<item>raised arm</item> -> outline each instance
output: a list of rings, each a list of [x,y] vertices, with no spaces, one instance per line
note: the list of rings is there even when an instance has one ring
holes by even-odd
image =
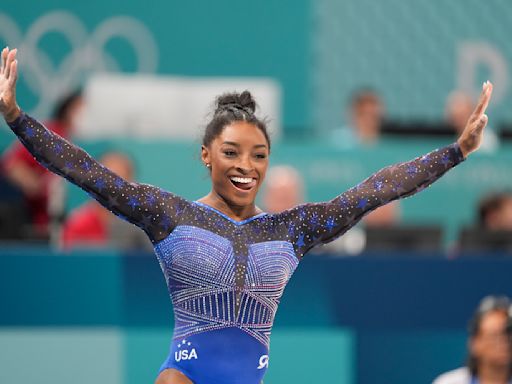
[[[114,213],[126,220],[142,228],[153,241],[158,241],[166,237],[176,224],[177,216],[177,210],[181,210],[185,201],[174,195],[147,184],[131,183],[121,178],[95,160],[84,151],[48,129],[36,120],[21,111],[15,100],[15,88],[17,73],[16,49],[10,52],[6,48],[1,53],[2,63],[0,70],[0,111],[10,127],[22,143],[41,164],[51,171],[63,177],[85,190],[88,194]]]
[[[353,226],[366,214],[373,210],[394,200],[412,195],[421,191],[437,180],[449,170],[464,160],[468,155],[479,148],[487,121],[485,113],[492,91],[492,85],[487,81],[483,86],[483,90],[478,105],[469,120],[466,128],[456,143],[441,149],[436,150],[408,162],[398,164],[387,167],[371,176],[359,184],[328,202],[313,204],[304,204],[283,213],[280,221],[287,223],[290,240],[294,244],[298,255],[301,256],[315,245],[331,241],[344,233]]]

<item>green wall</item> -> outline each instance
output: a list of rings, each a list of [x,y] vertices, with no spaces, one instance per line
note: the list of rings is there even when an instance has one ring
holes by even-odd
[[[5,45],[22,47],[27,40],[27,33],[40,18],[52,12],[68,12],[79,19],[85,28],[85,36],[72,45],[68,39],[72,34],[69,26],[62,28],[63,32],[44,32],[36,42],[36,47],[49,55],[49,70],[44,74],[51,82],[49,87],[72,86],[78,84],[85,79],[94,63],[75,73],[70,70],[63,70],[58,76],[60,64],[76,49],[84,47],[102,23],[116,16],[131,16],[144,25],[156,44],[156,73],[195,76],[241,76],[270,77],[275,79],[282,85],[284,98],[284,125],[291,128],[309,125],[309,76],[310,0],[294,0],[247,2],[234,2],[229,0],[207,1],[156,1],[151,3],[101,0],[66,2],[55,0],[36,1],[21,0],[4,2],[0,10],[0,20],[3,13],[20,32],[20,37],[8,39],[10,25],[3,21],[0,27],[0,45]],[[34,78],[36,70],[23,61],[23,48],[20,53],[20,72],[19,99],[22,106],[29,111],[37,104],[40,97],[53,97],[52,89],[41,90],[42,78]],[[115,37],[106,43],[103,50],[111,56],[112,68],[133,73],[137,68],[137,53],[126,39]],[[36,56],[33,63],[36,69],[43,68],[40,57]],[[37,117],[44,118],[48,108]],[[34,84],[34,88],[29,88],[27,80]],[[53,27],[59,27],[61,22],[54,22]]]

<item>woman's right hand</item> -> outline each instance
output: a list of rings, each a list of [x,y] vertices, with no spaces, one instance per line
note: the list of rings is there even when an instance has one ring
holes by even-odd
[[[0,112],[8,123],[14,121],[19,116],[21,112],[16,102],[16,90],[17,70],[16,49],[10,50],[7,47],[2,50],[1,54],[0,77]]]

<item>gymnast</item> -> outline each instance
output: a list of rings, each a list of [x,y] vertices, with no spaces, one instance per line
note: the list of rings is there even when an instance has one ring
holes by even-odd
[[[1,52],[0,83],[0,112],[16,136],[42,165],[80,187],[116,215],[140,227],[151,239],[173,303],[175,325],[169,354],[160,369],[156,384],[261,384],[269,363],[269,343],[273,322],[283,290],[303,256],[316,245],[328,242],[340,236],[357,223],[365,214],[391,201],[418,193],[438,179],[479,147],[487,120],[485,113],[492,91],[492,84],[485,81],[479,102],[457,142],[410,161],[390,166],[379,171],[356,186],[327,202],[303,204],[280,213],[266,214],[255,205],[255,199],[268,167],[271,145],[265,122],[255,115],[255,102],[248,91],[225,94],[217,98],[215,113],[206,127],[201,148],[201,158],[211,177],[211,192],[196,201],[190,201],[154,186],[124,180],[103,166],[78,147],[45,128],[42,124],[22,111],[16,101],[15,91],[18,72],[15,49],[6,48]],[[166,163],[154,164],[166,172]]]

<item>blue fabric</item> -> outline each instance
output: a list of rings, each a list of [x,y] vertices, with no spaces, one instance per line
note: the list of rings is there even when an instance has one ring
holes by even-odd
[[[268,349],[238,327],[230,327],[192,335],[187,338],[173,340],[168,358],[161,366],[160,371],[169,368],[175,368],[191,378],[195,383],[226,384],[260,383],[268,367]]]

